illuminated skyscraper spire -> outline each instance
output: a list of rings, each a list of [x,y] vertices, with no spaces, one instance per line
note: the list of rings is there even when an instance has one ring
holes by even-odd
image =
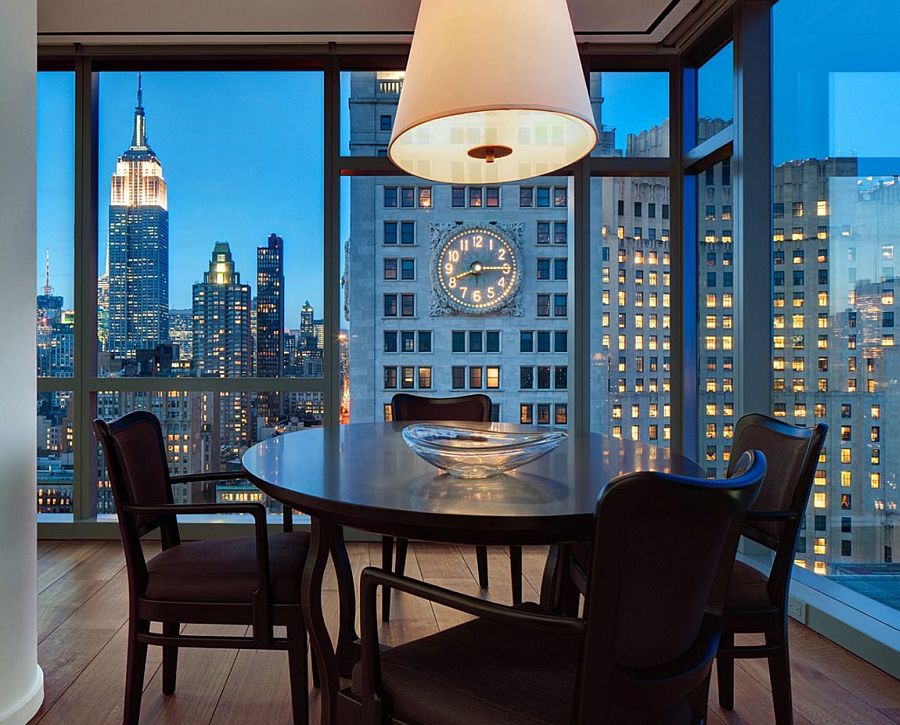
[[[53,293],[53,289],[50,282],[50,252],[48,247],[46,251],[45,266],[45,284],[43,288],[43,295],[50,297]]]
[[[134,126],[131,148],[147,148],[146,120],[144,109],[142,103],[142,74],[138,71],[137,78],[137,103],[134,114]]]

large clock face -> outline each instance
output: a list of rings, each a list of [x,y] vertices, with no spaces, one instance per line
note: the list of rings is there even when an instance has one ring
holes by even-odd
[[[518,258],[514,246],[496,231],[470,227],[454,233],[438,250],[437,269],[438,284],[448,302],[457,309],[471,313],[484,313],[496,310],[508,303],[516,289],[519,278]]]

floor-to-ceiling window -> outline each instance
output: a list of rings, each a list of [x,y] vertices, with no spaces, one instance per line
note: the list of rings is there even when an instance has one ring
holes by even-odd
[[[37,397],[37,478],[36,509],[38,513],[58,519],[70,520],[72,511],[72,484],[74,476],[73,446],[74,442],[73,380],[75,373],[75,266],[74,262],[75,188],[75,73],[69,70],[41,71],[38,76],[37,177],[38,182],[37,233],[39,263],[36,284],[36,323],[38,392]]]
[[[43,261],[37,300],[38,357],[40,384],[37,512],[77,512],[80,519],[114,513],[103,458],[87,428],[92,417],[114,418],[133,410],[150,410],[159,417],[173,473],[239,469],[242,452],[263,438],[323,422],[324,408],[323,235],[324,217],[324,84],[322,71],[147,71],[138,66],[126,71],[82,72],[82,103],[76,104],[75,73],[50,71],[39,74],[39,234]],[[74,224],[75,122],[77,114],[96,131],[96,145],[81,141],[82,200],[96,194],[96,224]],[[261,494],[248,484],[220,482],[175,491],[178,501],[261,501]],[[84,168],[96,163],[95,189],[85,188]],[[76,247],[84,269],[73,286],[73,253]]]
[[[669,71],[663,70],[622,71],[592,71],[589,82],[602,139],[591,156],[589,250],[590,254],[589,327],[590,381],[590,429],[618,437],[668,446],[671,439],[671,390],[672,378],[671,323],[672,303],[671,258],[674,246],[671,224],[670,178],[665,173],[670,157]]]
[[[391,420],[390,401],[399,392],[442,396],[479,393],[491,397],[494,421],[565,426],[569,423],[569,342],[573,303],[570,276],[570,251],[573,247],[573,209],[577,203],[567,175],[542,177],[516,183],[453,185],[395,174],[385,157],[404,77],[403,70],[354,70],[341,73],[342,165],[351,176],[341,184],[342,285],[347,374],[342,392],[342,422]],[[360,162],[369,162],[372,174],[355,173]]]
[[[830,425],[797,553],[797,563],[895,609],[900,609],[900,535],[897,480],[899,431],[894,426],[899,399],[900,356],[895,339],[900,241],[900,136],[896,128],[900,102],[900,63],[892,48],[899,26],[894,3],[878,0],[850,5],[834,1],[782,0],[773,8],[773,131],[772,304],[773,415],[803,426],[823,421]]]

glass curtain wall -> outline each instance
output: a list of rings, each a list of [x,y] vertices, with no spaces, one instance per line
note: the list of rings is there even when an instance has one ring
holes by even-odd
[[[590,88],[601,139],[591,158],[589,245],[591,264],[589,299],[590,387],[591,393],[590,430],[667,447],[671,438],[671,310],[672,306],[671,259],[673,244],[671,226],[670,179],[657,170],[637,172],[639,162],[656,161],[662,171],[670,156],[669,73],[664,71],[606,71],[590,73]],[[606,159],[622,160],[624,165],[617,174],[603,167]],[[621,175],[626,169],[636,175]]]
[[[37,477],[36,512],[70,521],[72,510],[72,486],[74,475],[74,418],[72,385],[75,374],[75,292],[74,288],[75,162],[75,75],[73,71],[43,71],[38,73],[37,178],[37,210],[38,276],[36,280],[36,358],[38,382],[37,404]]]
[[[836,1],[782,0],[773,9],[773,186],[772,234],[774,318],[772,322],[773,415],[803,426],[825,421],[830,428],[797,552],[797,563],[895,609],[900,609],[900,579],[897,470],[899,430],[895,429],[900,358],[895,338],[900,241],[900,136],[896,131],[900,92],[900,59],[890,50],[900,26],[893,3],[877,0],[850,6]]]
[[[567,176],[542,177],[513,184],[455,185],[396,175],[384,159],[403,82],[404,72],[359,70],[341,73],[342,148],[346,165],[365,157],[382,173],[349,176],[342,185],[342,272],[346,377],[342,391],[341,422],[391,420],[390,401],[398,391],[440,396],[478,393],[490,396],[494,421],[565,426],[569,423],[569,343],[572,303],[569,273],[575,199]]]

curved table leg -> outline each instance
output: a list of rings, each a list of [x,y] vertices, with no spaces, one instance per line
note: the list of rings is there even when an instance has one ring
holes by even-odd
[[[328,725],[334,725],[336,721],[336,700],[339,687],[337,660],[325,622],[322,605],[322,582],[329,555],[334,543],[338,527],[330,522],[312,518],[310,548],[304,568],[301,585],[302,607],[303,615],[320,681],[321,723]]]
[[[359,661],[361,654],[358,635],[355,630],[356,605],[355,596],[355,586],[341,526],[336,526],[331,547],[331,553],[337,579],[340,610],[339,629],[336,653],[339,677],[351,678],[353,666]]]

